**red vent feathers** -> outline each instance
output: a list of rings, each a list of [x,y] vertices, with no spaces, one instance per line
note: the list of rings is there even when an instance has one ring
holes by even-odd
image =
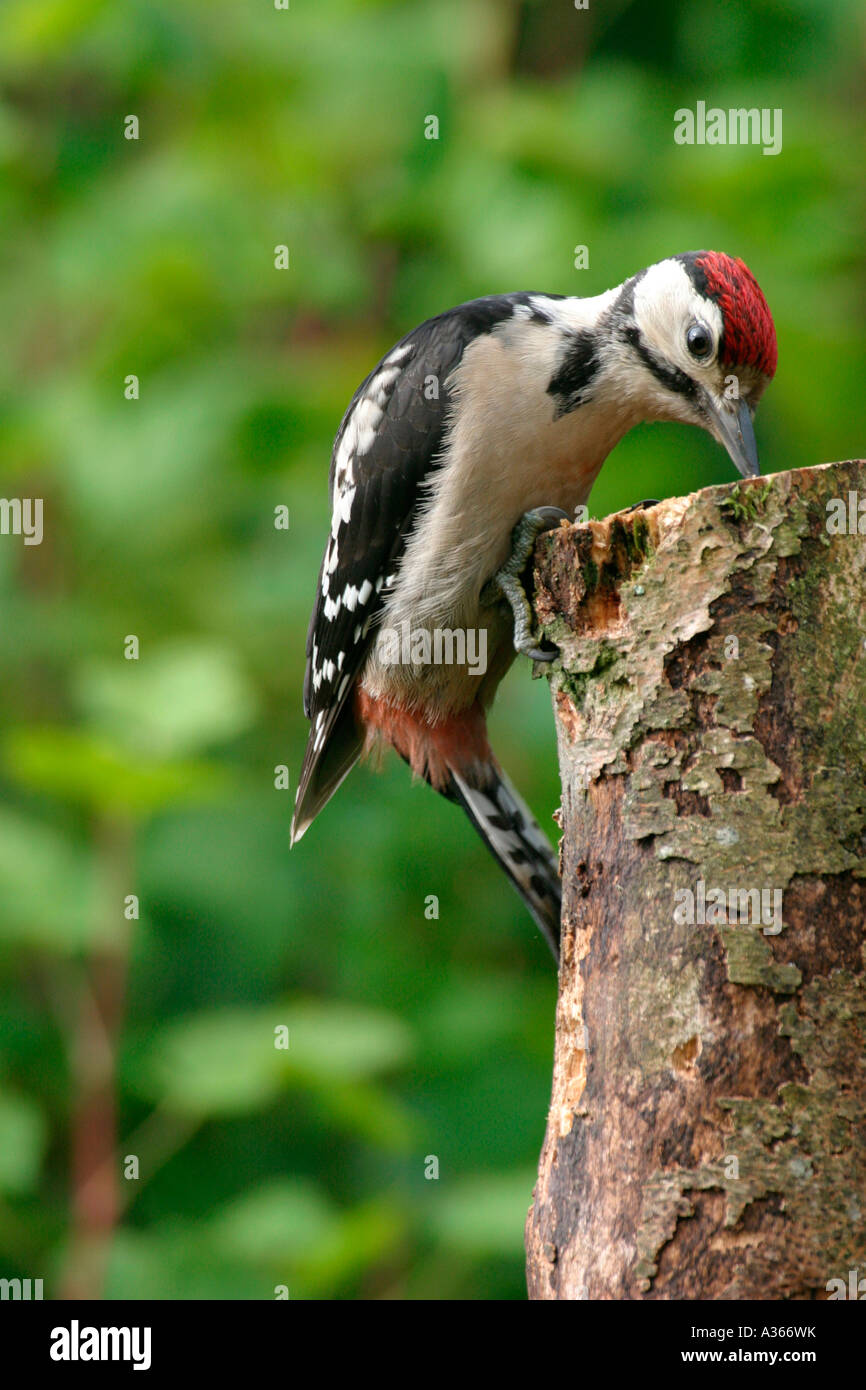
[[[721,361],[726,365],[755,367],[769,378],[774,375],[777,364],[777,347],[775,329],[769,308],[757,281],[743,261],[717,252],[708,252],[694,263],[702,271],[706,281],[708,294],[718,305],[725,320]]]

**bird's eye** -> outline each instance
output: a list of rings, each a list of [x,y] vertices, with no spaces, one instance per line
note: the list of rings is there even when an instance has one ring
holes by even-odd
[[[713,350],[713,339],[710,330],[703,324],[696,322],[689,327],[686,336],[687,345],[691,355],[698,360],[705,360],[710,356]]]

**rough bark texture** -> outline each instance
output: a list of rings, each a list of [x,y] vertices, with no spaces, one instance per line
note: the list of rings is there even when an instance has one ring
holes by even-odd
[[[527,1235],[529,1293],[535,1299],[826,1299],[828,1281],[866,1264],[866,534],[828,534],[828,500],[866,497],[866,464],[856,460],[725,486],[542,537],[536,549],[536,613],[564,658],[552,673],[562,780],[563,943],[552,1103]],[[709,890],[781,890],[781,931],[731,920],[707,925],[679,923],[701,880]]]

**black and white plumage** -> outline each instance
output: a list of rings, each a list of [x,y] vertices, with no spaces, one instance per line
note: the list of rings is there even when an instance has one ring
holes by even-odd
[[[571,513],[584,502],[606,456],[628,429],[643,419],[682,419],[712,431],[744,473],[757,471],[750,414],[775,366],[775,335],[766,302],[746,266],[718,253],[690,253],[659,263],[604,294],[586,300],[531,292],[486,297],[440,314],[404,337],[366,378],[351,401],[335,440],[330,475],[332,521],[307,640],[304,708],[312,726],[299,782],[291,837],[298,840],[375,736],[391,744],[422,778],[462,806],[527,902],[555,950],[558,937],[559,886],[553,854],[527,808],[505,778],[487,745],[484,713],[513,657],[509,618],[486,587],[508,557],[513,529],[524,513],[549,504]],[[400,631],[484,633],[487,660],[483,671],[418,654],[386,659],[385,635]]]
[[[307,637],[303,711],[312,724],[311,739],[301,772],[292,840],[298,839],[360,755],[363,739],[348,716],[334,743],[333,738],[354,683],[372,644],[375,623],[390,592],[424,482],[439,465],[451,399],[450,379],[467,346],[531,300],[529,293],[487,297],[439,315],[404,337],[363,381],[349,404],[335,439],[329,477],[332,520]]]

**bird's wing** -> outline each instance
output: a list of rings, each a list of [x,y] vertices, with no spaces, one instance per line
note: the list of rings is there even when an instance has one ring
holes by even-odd
[[[301,771],[292,829],[292,839],[298,839],[358,759],[362,740],[346,704],[374,639],[373,627],[398,568],[424,479],[440,464],[451,402],[448,380],[470,342],[513,315],[516,307],[531,300],[527,293],[478,299],[427,321],[392,348],[356,391],[335,438],[330,473],[332,521],[307,638],[303,708],[312,725]]]

